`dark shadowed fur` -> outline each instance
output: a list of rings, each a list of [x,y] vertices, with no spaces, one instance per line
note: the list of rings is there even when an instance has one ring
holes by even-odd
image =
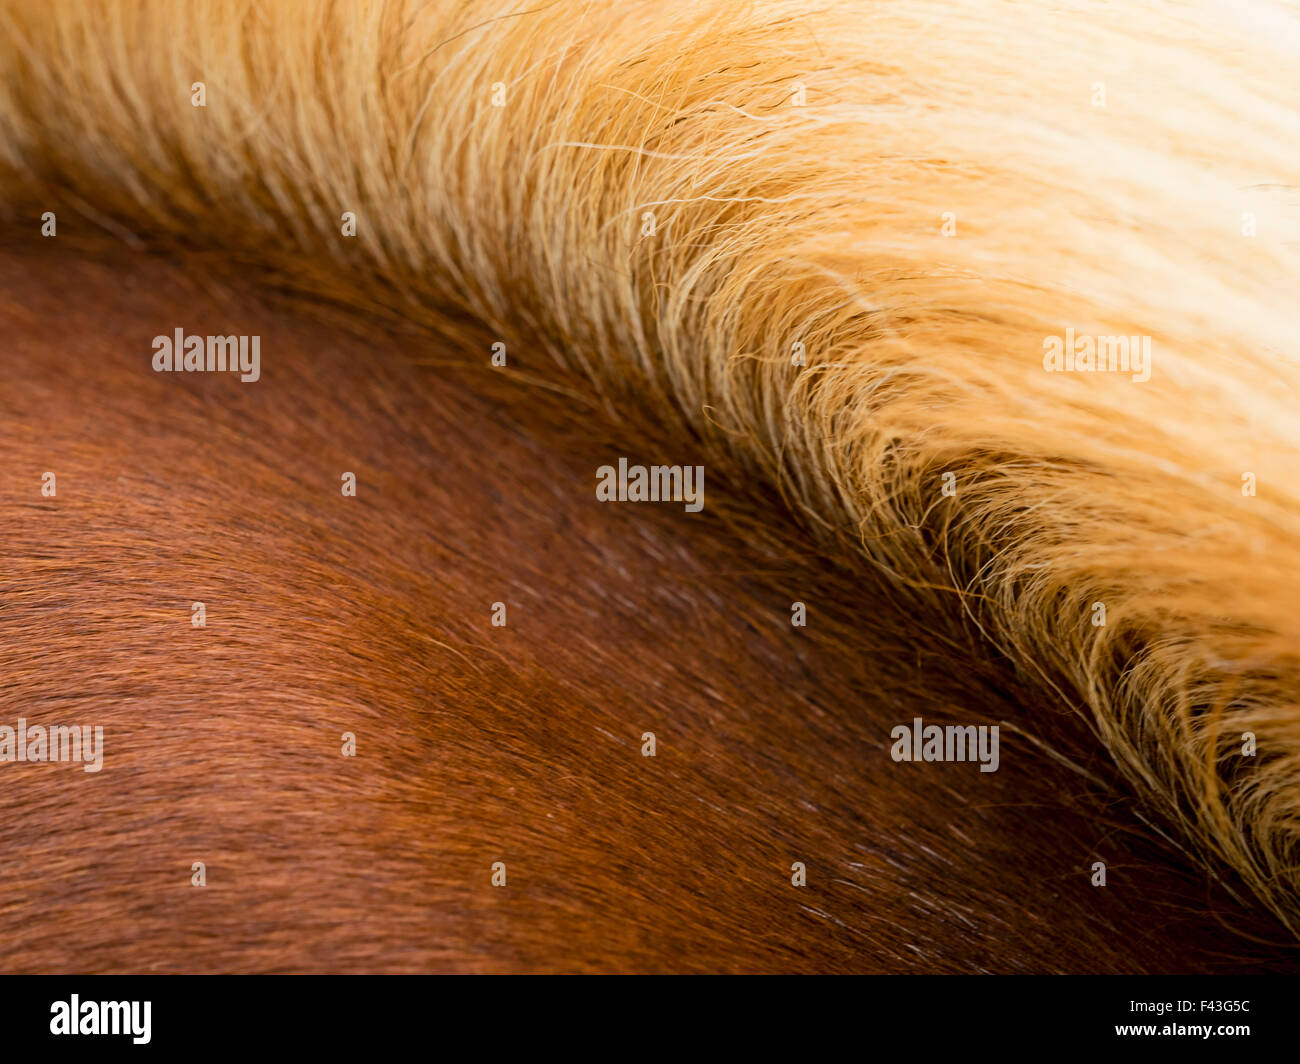
[[[1244,971],[1297,967],[1278,924],[1216,888],[1103,789],[1111,771],[1072,716],[1036,728],[1099,780],[1094,783],[1014,733],[1027,708],[1009,670],[958,623],[938,631],[896,608],[867,580],[851,595],[772,501],[713,482],[707,511],[598,504],[592,471],[617,455],[666,454],[653,426],[624,420],[615,428],[548,374],[549,388],[531,385],[526,351],[510,372],[453,370],[450,355],[416,334],[350,334],[303,319],[175,259],[13,247],[0,256],[0,679],[8,718],[105,726],[104,769],[95,775],[68,764],[3,765],[0,797],[0,971]],[[148,340],[174,323],[194,332],[230,332],[232,320],[275,351],[255,388],[220,375],[152,373]],[[892,762],[888,730],[913,718],[1004,723],[1002,768]],[[1091,861],[1108,863],[1107,887],[1090,886]],[[808,603],[808,628],[790,626],[794,600]],[[191,602],[206,603],[207,628],[190,627]],[[490,626],[492,602],[507,603],[508,627]],[[357,473],[357,497],[340,495],[341,472]],[[45,470],[57,472],[57,498],[39,494]],[[792,862],[807,863],[808,887],[791,886]],[[207,863],[207,887],[191,886],[192,862]],[[339,756],[345,731],[356,733],[358,757]],[[494,861],[507,863],[507,886],[490,885]],[[641,756],[643,732],[656,733],[657,757]]]

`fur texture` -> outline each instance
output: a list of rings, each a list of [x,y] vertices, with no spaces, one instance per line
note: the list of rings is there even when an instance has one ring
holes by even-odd
[[[957,618],[916,618],[870,573],[847,585],[808,551],[773,499],[711,496],[704,511],[598,503],[591,489],[593,465],[632,452],[691,454],[630,414],[605,427],[563,377],[540,389],[513,372],[453,369],[458,348],[440,348],[437,374],[410,361],[429,341],[413,333],[350,335],[265,306],[247,283],[214,283],[202,260],[175,265],[105,246],[78,247],[69,236],[0,254],[0,452],[7,457],[0,483],[0,660],[6,723],[103,725],[103,770],[90,775],[74,764],[0,764],[0,970],[11,972],[575,972],[1225,972],[1296,969],[1278,925],[1201,879],[1117,797],[1105,756],[1068,718],[1036,719],[1034,691],[1014,682]],[[209,332],[239,325],[263,337],[264,377],[248,387],[219,374],[155,375],[140,354],[163,321]],[[1001,767],[890,761],[889,729],[919,713],[928,721],[1003,723]],[[1097,779],[1080,776],[1044,750],[1043,737]],[[792,598],[808,601],[809,627],[790,627]],[[340,495],[339,469],[358,473],[357,497]],[[58,471],[58,496],[40,496],[40,473]],[[1093,861],[1107,862],[1107,888],[1091,886]],[[192,601],[206,602],[206,628],[191,627]],[[357,757],[340,757],[342,732],[356,735]],[[807,865],[807,887],[791,886],[792,862]],[[495,600],[508,606],[507,627],[490,624]],[[656,733],[657,756],[641,756],[644,732]],[[491,885],[494,861],[507,864],[506,886]],[[192,862],[205,862],[206,887],[192,885]],[[488,336],[465,335],[465,349],[486,350]]]
[[[1031,695],[1044,737],[1062,712],[1084,719],[1155,823],[1168,826],[1198,859],[1239,876],[1292,931],[1300,930],[1300,507],[1294,190],[1300,168],[1296,12],[1289,6],[1146,5],[1139,11],[1077,4],[771,3],[333,4],[6,3],[0,45],[0,142],[11,218],[71,211],[137,245],[205,247],[263,267],[306,296],[411,322],[459,350],[470,321],[511,350],[517,372],[572,394],[574,377],[615,418],[642,411],[666,437],[706,453],[711,475],[731,493],[776,491],[848,582],[885,579],[892,606],[935,631],[975,633]],[[1044,340],[1065,333],[1151,337],[1151,376],[1044,371]],[[341,212],[357,212],[356,238],[340,236]],[[1257,736],[1257,755],[1241,756],[1245,732]],[[488,353],[479,345],[460,354],[482,366]],[[206,107],[190,103],[196,81],[205,83]]]

